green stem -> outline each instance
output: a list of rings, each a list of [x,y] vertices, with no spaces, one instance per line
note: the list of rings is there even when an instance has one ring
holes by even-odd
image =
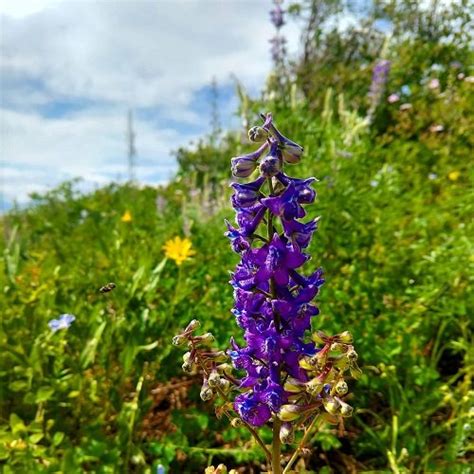
[[[272,474],[282,474],[281,465],[281,448],[280,433],[281,421],[277,417],[273,423],[273,430],[272,453]]]
[[[275,415],[273,425],[272,454],[271,466],[272,468],[272,474],[282,474],[281,465],[281,447],[280,434],[281,422]],[[267,238],[269,243],[272,240],[274,231],[273,222],[273,213],[268,209],[267,226]],[[276,331],[280,333],[280,318],[278,314],[274,314],[274,322]],[[272,277],[270,280],[270,293],[272,298],[276,297],[275,285]],[[274,189],[272,181],[272,177],[268,179],[269,190],[269,194],[271,197],[274,193]],[[278,377],[280,380],[280,373]]]
[[[324,420],[316,415],[308,427],[302,439],[289,461],[284,470],[282,474],[286,474],[289,473],[292,466],[297,459],[300,452],[303,448],[312,430],[315,425],[317,420],[319,420],[319,426],[322,422]]]

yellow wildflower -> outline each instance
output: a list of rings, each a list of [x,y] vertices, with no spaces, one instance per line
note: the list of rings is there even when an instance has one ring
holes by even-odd
[[[162,249],[165,251],[165,256],[175,261],[178,266],[179,266],[185,261],[189,259],[195,252],[192,248],[192,242],[187,238],[183,238],[176,236],[166,242]]]
[[[127,210],[123,215],[121,218],[121,221],[124,222],[130,222],[132,221],[132,217],[131,213]]]
[[[461,174],[460,171],[454,170],[456,171],[452,171],[448,174],[448,178],[452,181],[457,181]]]

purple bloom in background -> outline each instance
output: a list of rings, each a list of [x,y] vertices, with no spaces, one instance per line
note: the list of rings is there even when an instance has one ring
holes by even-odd
[[[281,7],[282,0],[274,0],[274,8],[270,11],[270,15],[271,21],[277,29],[281,28],[284,24],[284,13]]]
[[[274,37],[270,39],[271,47],[270,52],[275,65],[282,67],[286,53],[286,39],[281,35],[280,30],[285,23],[284,18],[284,12],[281,6],[282,0],[274,0],[274,6],[270,13],[271,21],[275,27],[276,33]]]
[[[58,330],[64,329],[68,329],[71,325],[74,320],[76,319],[74,315],[70,314],[61,314],[58,319],[53,319],[48,322],[48,325],[52,331],[52,332],[56,332]]]
[[[369,90],[368,94],[370,103],[369,108],[367,115],[370,123],[373,119],[373,117],[376,110],[381,101],[383,94],[384,96],[385,89],[388,79],[391,67],[391,62],[384,59],[380,60],[375,64],[372,75],[372,81]]]
[[[271,46],[270,50],[273,61],[278,64],[278,63],[282,62],[286,54],[286,40],[282,35],[277,35],[269,40]]]

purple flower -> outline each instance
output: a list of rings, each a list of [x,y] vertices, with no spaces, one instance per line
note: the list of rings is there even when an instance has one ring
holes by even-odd
[[[247,177],[251,175],[255,170],[257,166],[257,159],[261,156],[268,146],[268,142],[265,142],[259,149],[252,153],[232,158],[231,163],[232,174],[237,177]]]
[[[265,116],[265,121],[263,126],[264,130],[269,131],[276,140],[278,146],[281,151],[282,157],[285,162],[293,164],[299,162],[304,151],[303,147],[289,139],[282,134],[280,132],[273,123],[272,116],[270,113]]]
[[[271,21],[277,29],[281,28],[284,25],[285,21],[284,23],[283,11],[280,4],[280,1],[274,1],[275,5],[273,9],[270,11],[270,15]]]
[[[282,194],[278,196],[265,198],[261,200],[262,204],[272,212],[276,216],[282,217],[287,220],[304,217],[305,216],[305,212],[298,199],[298,193],[293,182],[290,182]]]
[[[63,329],[67,329],[71,326],[72,322],[76,319],[74,315],[70,314],[61,314],[58,319],[53,319],[48,322],[48,326],[49,326],[53,333],[59,330]]]
[[[317,352],[313,342],[305,343],[304,337],[311,327],[311,319],[318,314],[318,308],[311,303],[324,282],[321,269],[307,276],[298,271],[310,257],[303,252],[317,228],[317,218],[305,223],[298,220],[305,216],[304,206],[314,202],[316,194],[312,188],[315,178],[301,179],[289,177],[283,171],[284,164],[298,162],[304,149],[280,133],[273,123],[271,114],[266,114],[261,129],[267,133],[268,154],[260,162],[261,177],[247,184],[233,183],[232,203],[239,228],[235,228],[227,222],[227,236],[231,241],[232,247],[240,256],[240,260],[231,276],[235,302],[232,312],[243,331],[244,346],[240,346],[232,339],[229,355],[234,368],[243,372],[238,382],[242,393],[235,398],[234,408],[242,419],[253,426],[261,426],[278,414],[281,407],[289,402],[288,394],[284,388],[284,380],[289,376],[305,384],[309,377],[299,363],[303,357],[312,356]],[[265,229],[256,236],[257,228],[265,223]],[[270,194],[265,195],[265,182],[269,183]],[[257,161],[262,153],[258,151],[258,159],[252,154],[252,159]]]
[[[263,426],[271,417],[271,411],[269,407],[261,401],[260,397],[256,393],[248,392],[235,397],[234,406],[236,411],[244,421],[255,427]]]

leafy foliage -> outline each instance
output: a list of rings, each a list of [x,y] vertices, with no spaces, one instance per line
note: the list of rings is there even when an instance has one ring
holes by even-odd
[[[296,169],[299,176],[316,175],[319,198],[308,214],[322,216],[320,229],[310,249],[315,267],[323,265],[327,281],[321,292],[316,328],[333,334],[349,327],[354,335],[364,374],[354,387],[356,413],[341,439],[328,425],[313,437],[314,455],[306,460],[307,469],[322,472],[378,471],[467,473],[472,455],[472,415],[474,362],[472,352],[472,299],[467,292],[472,279],[472,172],[468,163],[472,148],[472,83],[467,78],[470,53],[462,25],[468,20],[456,7],[421,23],[422,12],[412,11],[413,2],[376,3],[373,15],[386,16],[397,26],[385,54],[393,62],[385,94],[399,93],[400,101],[389,105],[384,96],[371,127],[364,118],[371,68],[384,42],[370,43],[370,30],[358,32],[361,40],[353,44],[350,31],[339,34],[307,22],[307,52],[288,74],[292,79],[284,97],[269,86],[263,101],[250,99],[240,90],[242,114],[247,119],[260,111],[274,110],[280,128],[305,147],[306,161]],[[171,336],[193,318],[199,318],[225,349],[235,324],[230,313],[232,298],[227,272],[236,262],[223,235],[223,217],[229,217],[228,164],[231,156],[245,151],[240,134],[230,133],[219,142],[178,151],[180,168],[177,179],[162,188],[111,185],[86,196],[77,193],[73,182],[35,198],[29,209],[12,211],[2,217],[3,245],[0,338],[0,459],[4,472],[151,472],[159,463],[175,472],[201,472],[207,464],[223,462],[230,466],[258,470],[261,455],[242,430],[230,429],[199,400],[195,379],[181,377],[179,352],[170,347]],[[162,245],[174,236],[189,237],[196,254],[180,266],[165,258]],[[64,312],[77,316],[70,328],[52,333],[46,323]],[[109,282],[117,284],[111,292],[99,293],[99,288]],[[308,2],[292,9],[304,17]],[[356,50],[351,56],[345,45],[349,41]],[[432,79],[440,80],[437,88],[428,86]],[[342,5],[327,2],[328,10]],[[121,219],[127,211],[132,219]]]

